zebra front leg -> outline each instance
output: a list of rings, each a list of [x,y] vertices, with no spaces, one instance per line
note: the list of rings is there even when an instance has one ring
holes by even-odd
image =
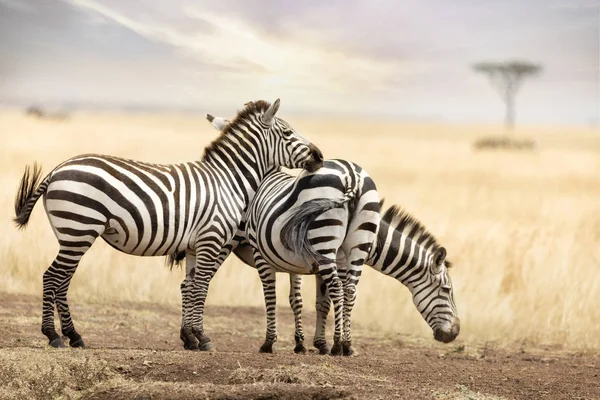
[[[295,340],[296,344],[294,350],[295,354],[304,354],[308,351],[304,345],[304,336],[302,322],[302,309],[303,305],[301,293],[302,276],[294,274],[289,274],[290,282],[290,290],[289,299],[290,305],[293,311],[295,323]]]
[[[327,286],[320,275],[316,274],[316,305],[317,317],[313,345],[319,350],[319,354],[323,355],[330,354],[330,349],[327,344],[326,335],[326,328],[327,318],[330,308],[331,302],[327,290]]]
[[[273,353],[273,345],[277,340],[276,313],[276,272],[261,256],[258,251],[254,250],[254,257],[255,265],[257,269],[262,283],[266,308],[267,324],[266,337],[265,341],[258,351],[261,353]]]
[[[191,321],[193,316],[193,305],[191,299],[191,294],[195,273],[196,258],[194,254],[186,254],[186,276],[180,285],[182,300],[182,323],[180,333],[180,338],[184,344],[184,349],[191,350],[198,350],[199,342],[192,330],[191,325],[185,326],[184,321]]]
[[[333,303],[334,307],[335,326],[334,331],[334,343],[330,353],[333,355],[342,355],[342,347],[343,317],[343,305],[344,301],[343,284],[338,275],[336,267],[336,263],[333,261],[329,263],[318,265],[319,272],[326,284],[330,299]]]
[[[230,253],[232,249],[230,241],[233,236],[233,231],[230,237],[224,238],[226,245],[214,241],[214,237],[209,237],[209,240],[198,239],[195,246],[196,248],[193,284],[190,291],[190,297],[192,305],[191,310],[192,310],[184,320],[183,325],[183,330],[190,326],[198,341],[198,350],[203,351],[208,351],[213,349],[211,339],[205,334],[203,324],[205,303],[210,282],[219,268]]]

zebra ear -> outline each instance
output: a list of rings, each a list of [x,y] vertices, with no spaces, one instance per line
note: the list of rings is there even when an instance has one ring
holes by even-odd
[[[447,250],[443,247],[439,247],[434,256],[434,261],[437,267],[441,267],[445,260],[447,255]]]
[[[277,99],[267,110],[263,116],[262,118],[264,123],[269,125],[272,124],[274,118],[279,108],[280,104],[280,99]]]
[[[210,114],[205,114],[206,119],[210,122],[213,127],[219,131],[222,131],[226,125],[227,125],[231,122],[229,120],[219,117],[215,117]]]
[[[383,207],[385,200],[385,198],[381,198],[379,202],[380,211],[381,213],[381,210]]]

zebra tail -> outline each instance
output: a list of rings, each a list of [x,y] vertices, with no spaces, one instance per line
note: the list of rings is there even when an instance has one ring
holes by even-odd
[[[22,177],[18,188],[14,206],[15,210],[15,218],[13,219],[19,229],[25,228],[29,220],[32,211],[37,201],[46,191],[49,181],[49,174],[40,184],[41,178],[41,166],[36,163],[32,166],[34,167],[26,166],[25,171]]]
[[[181,261],[186,258],[186,253],[185,251],[181,251],[181,252],[168,255],[165,260],[165,266],[172,270],[175,266],[180,267],[181,267]]]
[[[302,256],[306,262],[310,265],[315,262],[320,263],[331,262],[331,258],[326,257],[314,249],[308,238],[308,232],[311,224],[323,213],[329,210],[343,206],[354,198],[356,194],[354,188],[349,187],[343,197],[337,200],[324,198],[314,199],[300,205],[284,224],[281,231],[280,238],[283,245],[286,249]]]

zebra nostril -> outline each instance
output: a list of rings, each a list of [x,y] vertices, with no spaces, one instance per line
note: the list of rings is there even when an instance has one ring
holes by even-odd
[[[314,161],[318,163],[321,163],[323,160],[323,154],[320,149],[311,143],[309,146],[309,147],[311,150],[311,155]]]
[[[317,162],[322,162],[323,160],[323,156],[322,152],[318,149],[317,149],[313,152],[313,156]]]

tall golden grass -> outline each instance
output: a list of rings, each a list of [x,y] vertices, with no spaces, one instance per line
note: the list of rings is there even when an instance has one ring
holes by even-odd
[[[501,133],[498,127],[400,123],[360,120],[308,120],[287,118],[292,125],[320,146],[327,158],[346,158],[363,166],[375,180],[387,204],[400,204],[425,223],[445,247],[456,267],[451,271],[462,324],[461,341],[545,344],[580,350],[600,349],[600,132],[587,129],[522,129],[515,134],[534,138],[539,144],[537,152],[474,152],[470,145],[476,137]],[[199,158],[205,145],[218,134],[200,117],[168,115],[152,116],[116,114],[93,115],[77,114],[65,123],[29,119],[16,112],[5,111],[0,114],[0,173],[3,191],[0,195],[0,291],[41,295],[41,277],[58,249],[41,204],[37,204],[27,229],[20,233],[11,222],[16,187],[26,164],[42,162],[46,172],[70,156],[88,152],[102,153],[159,163],[180,162]],[[182,271],[163,268],[163,258],[140,258],[119,253],[99,240],[84,258],[71,285],[70,302],[134,300],[179,303]],[[408,291],[401,284],[366,267],[359,288],[353,321],[397,335],[410,334],[430,338],[431,332],[413,306]],[[262,305],[262,289],[256,272],[231,256],[212,281],[207,304]],[[303,289],[306,307],[314,307],[314,279],[307,277]],[[287,307],[288,278],[280,274],[279,305]]]

